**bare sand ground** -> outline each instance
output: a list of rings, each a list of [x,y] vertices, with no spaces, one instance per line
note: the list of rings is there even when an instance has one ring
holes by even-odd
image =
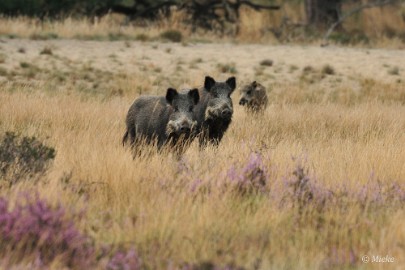
[[[58,40],[48,41],[38,41],[18,39],[9,39],[0,41],[0,54],[3,54],[3,60],[0,66],[8,70],[18,69],[22,62],[35,63],[39,68],[43,68],[63,70],[74,69],[84,65],[114,73],[141,74],[148,76],[153,80],[153,75],[148,71],[153,70],[161,76],[170,77],[177,73],[184,85],[191,84],[200,85],[204,75],[210,74],[219,78],[224,78],[233,72],[240,82],[256,80],[269,84],[300,81],[304,67],[311,67],[316,70],[321,70],[326,65],[330,65],[333,69],[334,74],[322,81],[326,88],[329,84],[341,84],[356,88],[356,82],[359,78],[370,79],[388,83],[394,82],[404,85],[405,63],[405,50],[396,50],[330,47],[278,45],[209,44],[146,43],[117,41],[113,42],[101,41]],[[50,48],[54,57],[49,57],[39,53],[45,48]],[[268,58],[273,61],[273,66],[261,66],[260,62]]]

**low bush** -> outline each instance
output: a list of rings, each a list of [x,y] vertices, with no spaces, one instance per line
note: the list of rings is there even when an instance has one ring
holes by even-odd
[[[0,143],[0,178],[2,178],[11,184],[27,178],[36,178],[43,175],[49,167],[50,162],[55,158],[56,152],[54,148],[46,146],[35,137],[22,137],[22,138],[11,132],[7,132]]]

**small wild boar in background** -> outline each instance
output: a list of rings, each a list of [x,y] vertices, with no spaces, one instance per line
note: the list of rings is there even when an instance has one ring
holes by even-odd
[[[200,91],[200,95],[201,99],[194,112],[198,127],[200,147],[206,146],[208,142],[212,143],[214,145],[218,145],[231,122],[233,113],[233,105],[231,95],[236,87],[236,81],[235,77],[230,77],[224,82],[217,82],[210,76],[205,77],[204,87]]]
[[[181,146],[192,139],[192,135],[196,130],[196,122],[192,111],[200,99],[198,89],[186,90],[179,93],[176,89],[169,88],[165,97],[161,96],[142,96],[135,100],[128,112],[126,119],[126,123],[127,129],[122,140],[123,146],[129,140],[131,146],[136,148],[136,144],[143,141],[149,144],[156,142],[159,149],[170,142],[171,147]]]
[[[242,87],[241,92],[241,97],[239,103],[240,105],[245,106],[248,112],[252,112],[256,113],[258,112],[262,112],[267,108],[268,104],[268,98],[266,92],[266,88],[258,82],[255,81]]]

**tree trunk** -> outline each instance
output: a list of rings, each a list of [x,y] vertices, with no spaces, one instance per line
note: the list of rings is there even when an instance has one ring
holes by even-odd
[[[341,4],[342,0],[305,0],[305,8],[307,19],[308,25],[313,25],[323,27],[325,27],[339,20],[341,12]]]

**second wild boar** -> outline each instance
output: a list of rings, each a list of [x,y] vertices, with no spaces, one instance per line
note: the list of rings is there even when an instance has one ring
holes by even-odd
[[[196,131],[196,123],[193,113],[193,109],[200,99],[198,89],[187,90],[179,93],[176,89],[169,88],[165,96],[142,96],[135,100],[128,112],[126,119],[126,125],[127,129],[122,140],[123,146],[129,140],[131,146],[136,148],[136,144],[143,141],[149,144],[156,142],[159,149],[170,142],[171,146],[174,146],[192,138],[192,134]]]

